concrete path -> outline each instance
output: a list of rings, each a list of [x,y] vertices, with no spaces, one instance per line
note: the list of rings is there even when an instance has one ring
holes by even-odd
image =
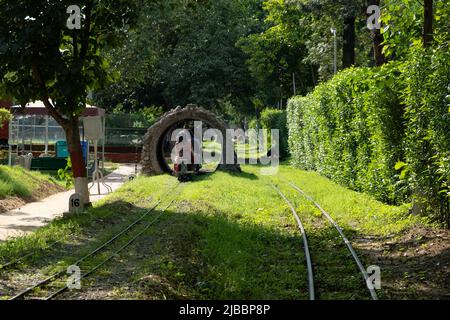
[[[3,213],[0,213],[0,241],[30,233],[47,224],[55,218],[62,216],[63,213],[68,211],[69,201],[70,196],[74,193],[74,189],[73,190],[55,194],[38,202],[30,203],[18,209]],[[133,163],[132,165],[122,165],[116,170],[105,178],[105,182],[111,187],[113,191],[120,187],[123,183],[129,180],[129,176],[135,174],[135,167]],[[95,195],[97,192],[97,185],[91,188],[91,202],[95,202],[105,197],[108,193],[106,188],[102,185],[100,190],[102,195]]]

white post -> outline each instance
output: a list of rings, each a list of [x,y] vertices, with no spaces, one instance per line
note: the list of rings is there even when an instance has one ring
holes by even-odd
[[[13,118],[11,118],[10,122],[9,120],[8,136],[9,134],[8,141],[8,149],[9,153],[8,158],[8,164],[11,168],[12,164],[12,144],[11,146],[12,140]]]
[[[335,31],[334,40],[334,73],[337,74],[337,36]]]
[[[104,173],[105,167],[105,150],[106,132],[106,114],[103,118],[103,129],[102,148],[102,170]]]
[[[86,144],[86,168],[88,171],[89,167],[89,162],[91,158],[90,149],[90,143],[88,139],[85,140]],[[89,177],[89,174],[88,175]]]
[[[331,32],[333,33],[334,39],[334,74],[338,73],[337,72],[337,30],[335,28],[331,28]]]
[[[49,117],[47,114],[45,117],[45,153],[44,151],[45,156],[48,156],[48,143],[49,127]]]
[[[95,176],[94,178],[97,183],[98,191],[99,196],[101,194],[100,185],[100,179],[98,161],[98,140],[94,140],[94,172],[93,176]]]
[[[8,160],[8,164],[11,168],[12,164],[12,147],[13,146],[9,145],[9,153]]]
[[[296,85],[295,72],[292,73],[293,85],[293,91],[295,97],[296,95]]]
[[[34,152],[33,151],[33,142],[35,138],[36,126],[36,115],[33,115],[33,120],[32,131],[32,135],[30,143],[30,153]]]

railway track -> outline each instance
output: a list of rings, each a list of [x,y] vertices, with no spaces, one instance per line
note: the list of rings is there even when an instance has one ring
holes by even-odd
[[[310,196],[296,185],[289,181],[285,181],[288,185],[318,208],[322,214],[333,226],[337,231],[351,254],[353,259],[357,266],[364,280],[364,285],[366,286],[370,293],[372,300],[378,300],[377,294],[374,288],[368,286],[369,276],[356,252],[342,230],[333,218]],[[315,300],[315,294],[314,275],[307,235],[304,225],[297,211],[291,201],[286,196],[275,184],[271,183],[271,186],[287,204],[292,212],[296,220],[302,235],[306,260],[307,264],[308,274],[309,300]]]
[[[296,220],[300,230],[303,240],[304,246],[304,250],[307,263],[308,278],[309,296],[309,300],[315,300],[315,296],[314,277],[311,257],[306,232],[303,224],[296,210],[293,205],[288,199],[281,191],[280,189],[273,184],[270,185],[274,188],[277,193],[283,198],[290,208]]]
[[[176,194],[160,211],[155,217],[150,215],[162,204],[163,200],[159,200],[139,218],[128,225],[108,240],[97,247],[89,253],[80,258],[68,267],[77,267],[81,272],[80,277],[80,281],[90,276],[113,259],[131,245],[153,225],[158,221],[161,217],[171,206],[175,200]],[[68,274],[67,265],[65,268],[52,274],[46,278],[36,283],[14,295],[10,300],[50,300],[56,298],[69,289],[70,285],[71,274]],[[11,267],[25,258],[33,254],[33,252],[4,265],[3,269]],[[160,199],[164,199],[166,195],[176,189],[176,186],[168,190]]]

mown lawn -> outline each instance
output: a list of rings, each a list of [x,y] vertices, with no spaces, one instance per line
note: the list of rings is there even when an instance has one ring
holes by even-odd
[[[0,244],[0,264],[38,248],[44,248],[31,259],[27,259],[16,271],[0,274],[0,283],[14,282],[18,288],[0,288],[0,295],[6,297],[32,279],[42,277],[50,271],[65,267],[110,237],[150,208],[161,198],[164,204],[174,201],[164,213],[162,204],[151,217],[163,212],[160,219],[134,244],[86,282],[83,290],[67,293],[63,298],[126,299],[307,299],[307,277],[301,237],[294,219],[288,207],[268,183],[274,182],[291,199],[305,223],[311,245],[319,299],[370,299],[369,294],[355,265],[338,235],[311,204],[286,184],[285,179],[294,182],[318,201],[337,220],[350,239],[396,235],[422,222],[408,215],[408,206],[397,207],[385,205],[367,196],[345,189],[316,174],[302,171],[283,165],[277,176],[261,176],[259,167],[244,166],[242,175],[219,172],[198,176],[194,181],[180,185],[171,176],[141,177],[125,185],[118,191],[81,216],[57,220],[28,237]],[[369,252],[360,252],[364,264],[368,266],[374,263]],[[62,241],[56,246],[46,248],[56,240]],[[176,189],[166,194],[176,184]]]

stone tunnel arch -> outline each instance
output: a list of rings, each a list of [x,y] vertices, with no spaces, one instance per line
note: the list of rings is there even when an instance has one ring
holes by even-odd
[[[143,140],[142,162],[142,172],[146,175],[155,175],[165,173],[170,173],[171,171],[166,162],[163,155],[161,146],[166,135],[175,125],[181,122],[194,120],[203,122],[211,127],[221,131],[225,141],[226,135],[226,131],[229,127],[224,120],[212,112],[195,105],[189,105],[183,108],[181,106],[171,110],[162,116],[153,126],[149,128]],[[240,171],[240,165],[235,161],[235,164],[220,164],[217,170]],[[224,142],[222,146],[222,158],[226,153],[226,143]],[[235,153],[235,159],[237,158]]]

